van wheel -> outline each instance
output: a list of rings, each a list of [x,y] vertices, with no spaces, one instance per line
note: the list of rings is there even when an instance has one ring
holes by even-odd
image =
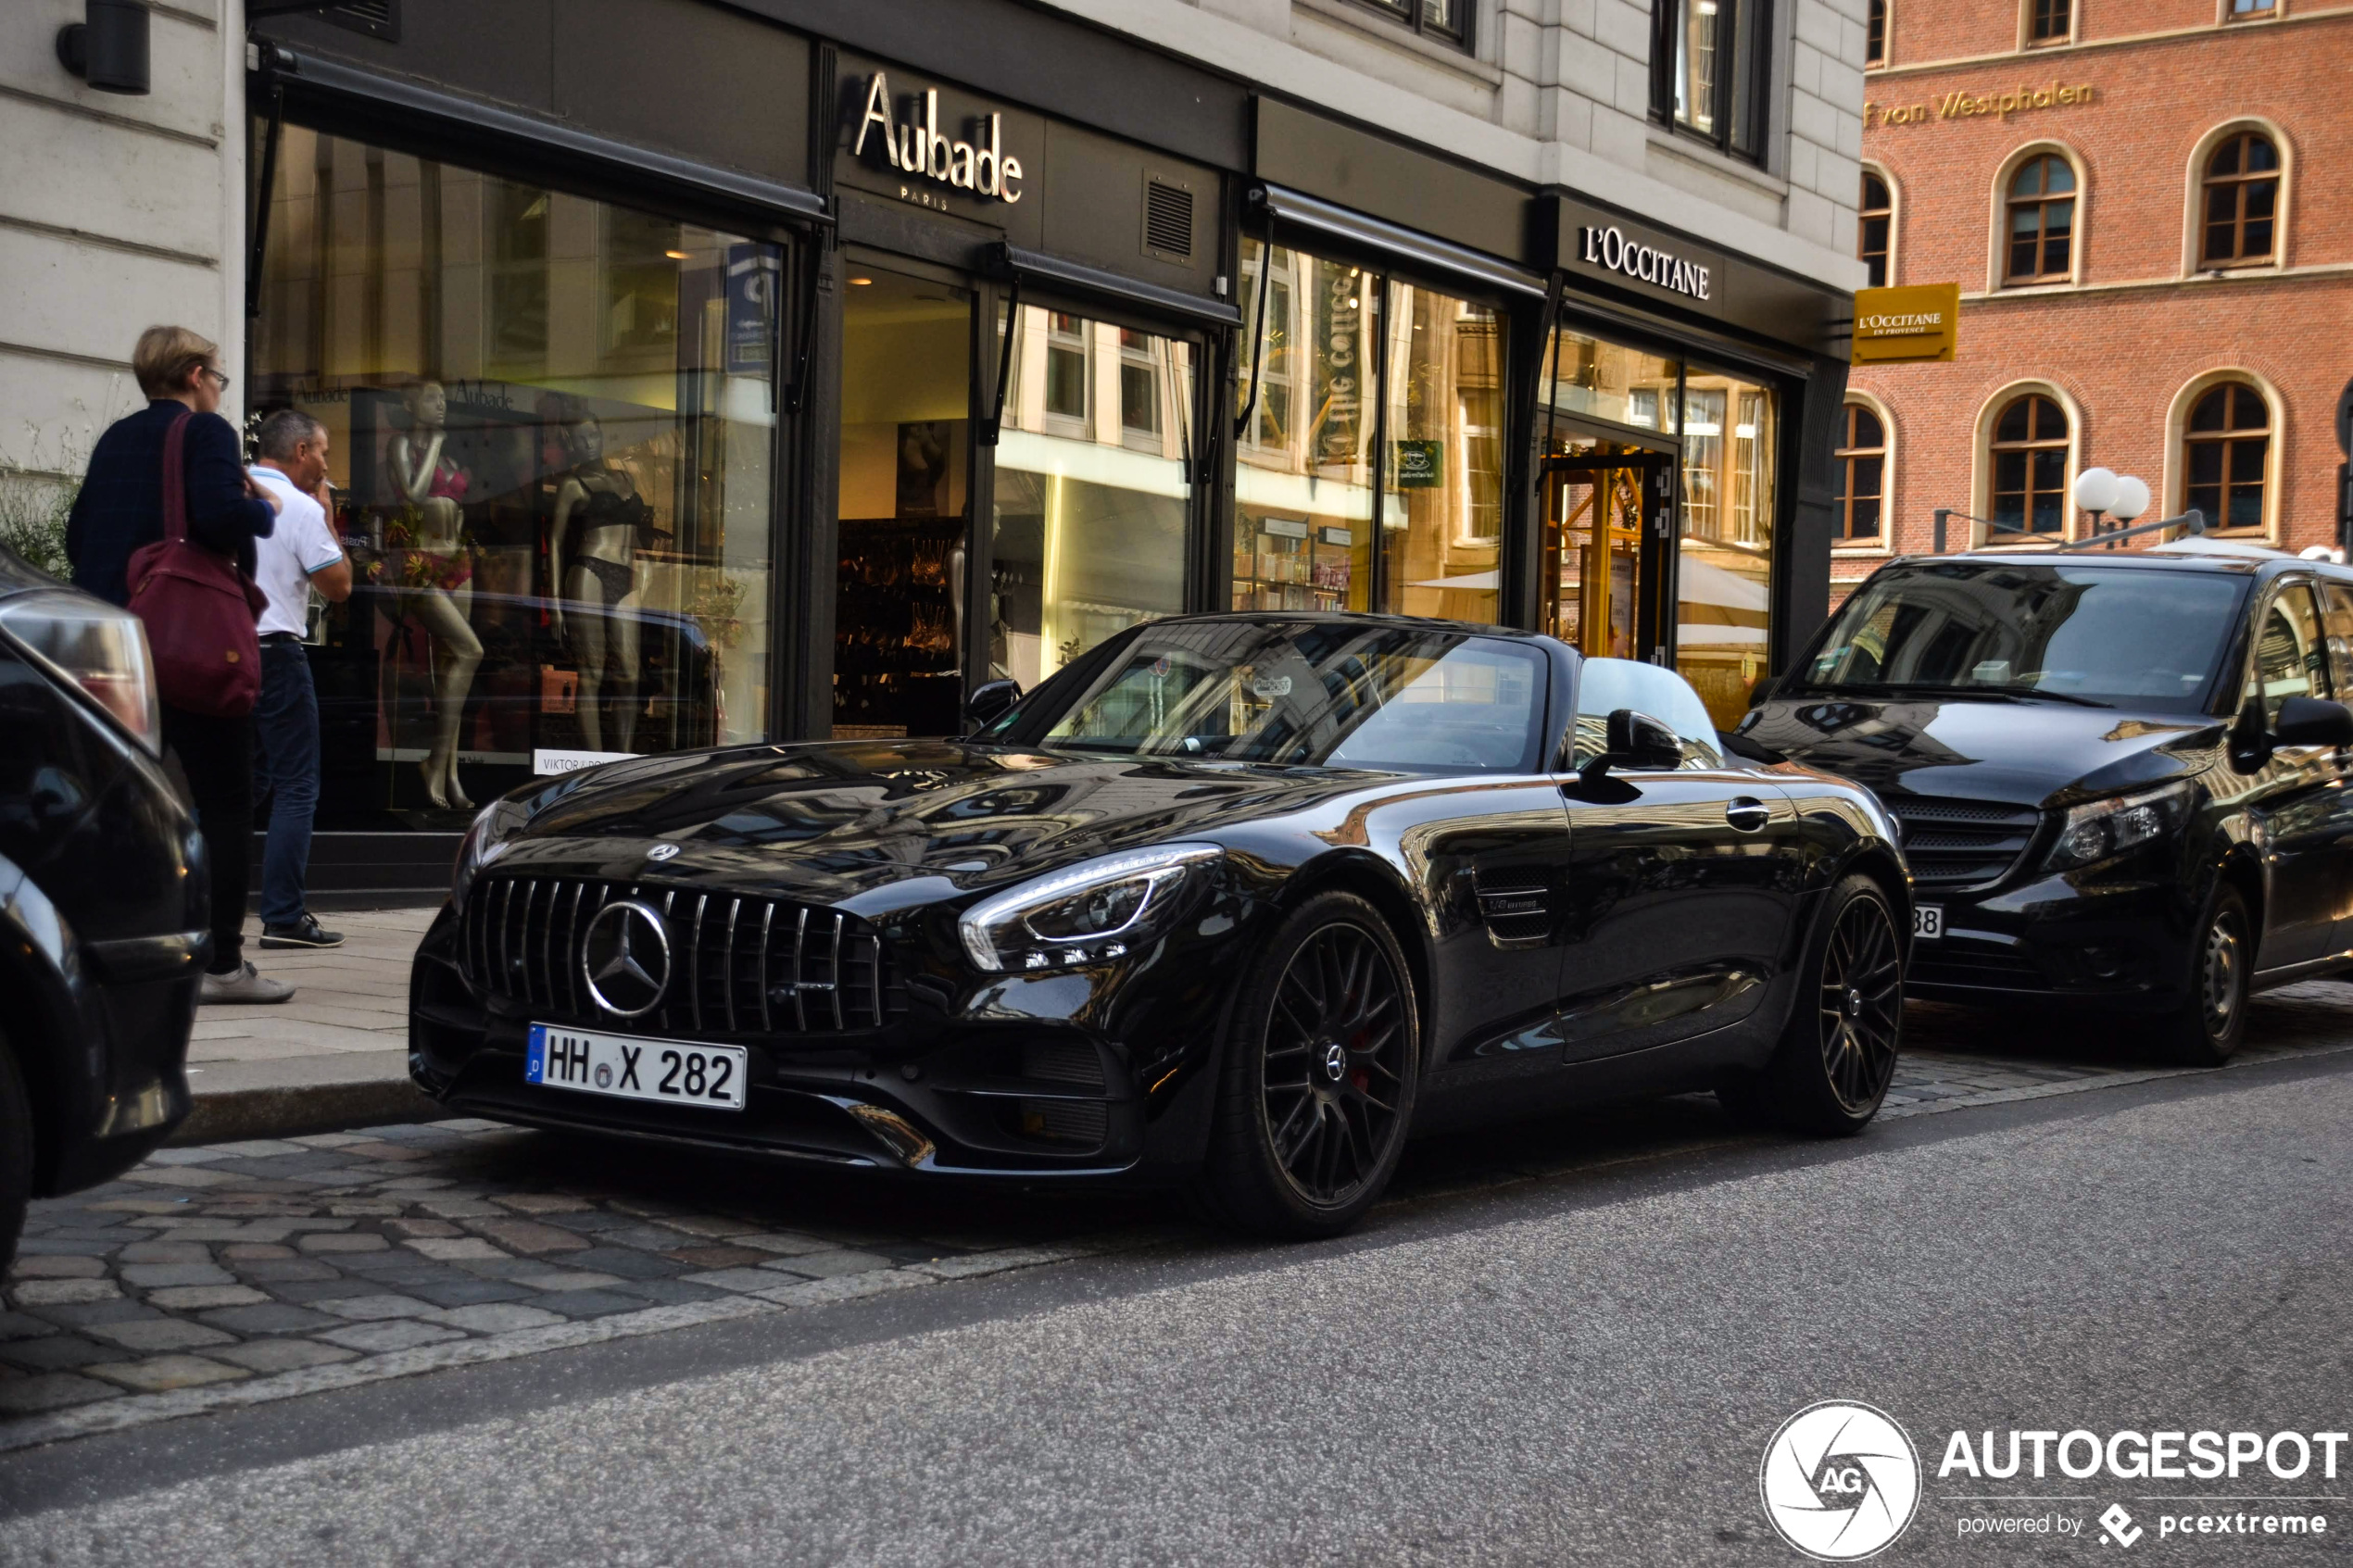
[[[2219,884],[2208,902],[2188,961],[2188,994],[2183,1006],[2168,1022],[2166,1045],[2171,1059],[2194,1066],[2220,1066],[2233,1055],[2243,1040],[2255,954],[2251,921],[2243,897],[2227,884]]]
[[[1853,1135],[1875,1117],[1896,1066],[1903,1018],[1903,946],[1884,895],[1872,880],[1856,873],[1836,885],[1806,947],[1795,999],[1772,1059],[1754,1078],[1718,1088],[1718,1098],[1735,1120],[1748,1125],[1762,1123],[1814,1135]]]
[[[1306,1239],[1335,1235],[1352,1226],[1376,1202],[1393,1173],[1410,1124],[1419,1073],[1419,1021],[1410,972],[1394,937],[1377,910],[1361,897],[1337,891],[1312,898],[1284,921],[1246,980],[1225,1047],[1217,1108],[1197,1195],[1208,1211],[1230,1226],[1271,1236]]]
[[[29,1205],[33,1162],[32,1132],[29,1095],[14,1057],[4,1039],[0,1039],[0,1275],[4,1275],[14,1256]]]

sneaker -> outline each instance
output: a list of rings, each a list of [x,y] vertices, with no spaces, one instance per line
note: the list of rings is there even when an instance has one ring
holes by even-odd
[[[265,948],[331,948],[340,946],[345,939],[343,934],[328,931],[321,927],[314,916],[306,911],[296,922],[265,925],[259,945]]]
[[[200,996],[200,1004],[258,1004],[284,1002],[295,994],[295,987],[260,975],[250,960],[242,963],[238,970],[223,973],[208,973],[203,978]]]

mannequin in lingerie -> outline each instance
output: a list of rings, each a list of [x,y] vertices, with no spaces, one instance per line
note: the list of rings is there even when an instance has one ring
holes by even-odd
[[[462,535],[462,504],[470,483],[465,471],[445,457],[447,395],[440,383],[428,381],[414,383],[404,395],[409,428],[393,433],[386,453],[398,497],[416,508],[420,517],[415,538],[398,563],[395,583],[400,615],[424,627],[432,641],[436,728],[434,743],[419,766],[427,797],[435,808],[463,809],[472,806],[458,782],[457,755],[466,701],[484,646],[471,625],[472,562],[470,546]]]
[[[606,749],[604,698],[610,696],[612,747],[632,751],[639,708],[640,626],[636,616],[620,608],[636,593],[635,555],[640,531],[649,512],[627,471],[606,463],[600,424],[590,416],[573,428],[573,451],[578,464],[559,489],[550,542],[550,572],[561,596],[552,603],[553,630],[579,664],[578,718],[584,744],[591,752]]]

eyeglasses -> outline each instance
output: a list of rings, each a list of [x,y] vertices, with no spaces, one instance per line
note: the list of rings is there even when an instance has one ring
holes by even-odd
[[[219,390],[225,395],[232,383],[232,378],[211,366],[200,367],[204,374],[217,383]]]

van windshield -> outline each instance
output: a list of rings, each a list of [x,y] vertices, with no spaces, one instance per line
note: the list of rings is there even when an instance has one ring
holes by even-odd
[[[2241,575],[2071,562],[2049,564],[1940,562],[1882,571],[1846,603],[1798,679],[1808,689],[1921,692],[1993,699],[2045,699],[2173,712],[2202,712],[2250,582]]]

